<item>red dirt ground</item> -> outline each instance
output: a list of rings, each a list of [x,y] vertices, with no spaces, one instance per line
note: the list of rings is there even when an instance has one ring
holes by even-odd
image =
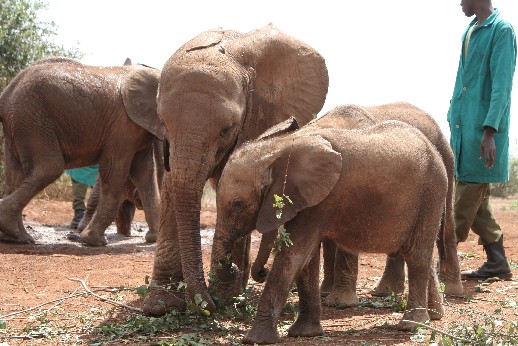
[[[107,247],[94,248],[63,244],[55,245],[50,244],[18,245],[0,243],[0,323],[4,320],[9,328],[7,333],[0,331],[0,346],[43,344],[55,345],[66,344],[89,344],[88,335],[91,330],[83,328],[71,315],[77,316],[88,312],[94,326],[98,326],[105,320],[105,316],[92,317],[92,309],[108,309],[109,305],[91,296],[70,299],[53,308],[61,314],[70,334],[76,334],[76,339],[62,340],[58,338],[30,340],[22,337],[22,328],[30,323],[32,314],[50,308],[58,303],[47,305],[37,310],[6,317],[6,315],[82,291],[80,284],[68,278],[85,279],[91,288],[115,287],[136,287],[144,284],[145,277],[152,272],[154,245],[142,246],[141,241],[120,245],[111,242]],[[373,345],[410,345],[416,343],[411,340],[412,334],[399,332],[392,327],[401,317],[401,313],[392,308],[357,307],[352,309],[338,310],[334,308],[323,307],[322,323],[326,337],[292,339],[284,336],[281,344],[316,345],[368,344]],[[442,320],[431,322],[434,328],[445,330],[462,321],[467,321],[502,308],[496,319],[517,321],[518,317],[518,284],[516,280],[483,284],[475,282],[464,282],[465,293],[463,298],[446,298],[446,313]],[[518,269],[514,264],[518,263],[518,196],[506,199],[492,199],[497,218],[504,230],[507,256],[513,263],[513,276],[518,278]],[[24,211],[25,223],[60,226],[62,237],[69,231],[65,229],[72,215],[69,202],[60,202],[38,199],[31,202]],[[371,299],[368,290],[381,275],[384,263],[384,255],[361,255],[358,293],[362,298]],[[476,268],[483,263],[485,257],[481,246],[477,245],[475,236],[471,234],[467,242],[460,244],[459,250],[467,255],[461,257],[461,269]],[[211,227],[215,223],[215,212],[209,207],[203,210],[201,223]],[[204,245],[204,267],[207,272],[211,247]],[[137,306],[141,301],[133,295],[122,302]],[[143,222],[143,214],[138,210],[135,220]],[[472,312],[467,314],[465,308]]]

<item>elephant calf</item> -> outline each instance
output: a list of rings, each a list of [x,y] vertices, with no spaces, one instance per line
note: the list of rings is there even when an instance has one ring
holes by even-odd
[[[216,289],[225,289],[221,294],[228,297],[228,282],[240,282],[239,273],[228,260],[233,243],[255,229],[264,234],[284,225],[294,245],[282,249],[275,259],[259,303],[254,325],[243,340],[247,343],[274,343],[280,340],[276,326],[293,281],[296,280],[299,295],[300,315],[288,332],[288,336],[314,336],[324,334],[320,322],[321,304],[319,288],[320,241],[326,236],[342,248],[353,253],[363,252],[401,254],[408,265],[409,287],[407,308],[397,328],[409,331],[418,322],[422,323],[430,319],[440,319],[443,313],[442,298],[438,290],[438,280],[432,264],[434,245],[439,231],[444,232],[441,220],[444,215],[448,181],[445,167],[439,153],[424,135],[413,127],[398,121],[387,121],[367,128],[347,130],[306,126],[295,132],[253,141],[243,145],[231,155],[219,182],[217,194],[217,221],[212,254],[212,271],[215,275]],[[284,207],[275,209],[274,195],[284,196]]]
[[[81,242],[94,246],[108,245],[103,232],[114,219],[125,181],[129,175],[139,192],[149,226],[146,241],[155,241],[159,225],[160,198],[153,154],[153,140],[164,137],[164,128],[158,116],[156,99],[160,70],[140,65],[104,67],[85,65],[67,58],[51,58],[38,61],[27,67],[12,80],[0,96],[0,120],[3,126],[5,144],[6,196],[0,200],[0,234],[12,241],[29,243],[34,241],[23,226],[22,211],[33,197],[62,174],[62,170],[98,164],[102,195],[99,202],[99,207],[92,220],[80,236]]]

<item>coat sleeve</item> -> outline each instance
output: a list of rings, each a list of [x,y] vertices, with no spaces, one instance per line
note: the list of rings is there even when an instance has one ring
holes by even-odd
[[[516,42],[516,37],[512,26],[507,24],[495,35],[490,63],[490,70],[492,83],[491,98],[489,109],[483,125],[492,127],[498,131],[503,114],[508,114],[508,110],[510,106],[511,93],[513,77],[515,69],[517,49]]]

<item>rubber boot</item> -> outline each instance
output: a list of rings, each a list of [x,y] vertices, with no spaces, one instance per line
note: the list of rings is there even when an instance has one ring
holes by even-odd
[[[483,280],[494,277],[503,280],[509,280],[513,277],[507,260],[505,255],[505,251],[503,245],[503,235],[497,242],[487,245],[483,245],[487,257],[487,261],[482,266],[476,270],[465,271],[461,272],[461,278],[468,280]]]
[[[77,229],[77,227],[84,215],[84,209],[78,209],[74,210],[74,216],[69,226],[69,228],[73,229]]]

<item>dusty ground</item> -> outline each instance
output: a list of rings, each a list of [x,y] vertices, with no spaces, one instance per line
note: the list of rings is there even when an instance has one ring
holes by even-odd
[[[69,202],[58,202],[34,199],[24,211],[26,225],[38,241],[35,245],[0,244],[0,346],[43,344],[55,345],[92,344],[96,329],[111,318],[121,319],[128,314],[125,309],[112,306],[88,294],[44,305],[38,306],[77,293],[85,293],[80,283],[70,279],[81,279],[103,296],[116,297],[120,302],[138,307],[141,301],[137,295],[129,291],[123,291],[115,295],[105,291],[110,288],[134,288],[144,284],[146,276],[151,275],[152,269],[154,245],[144,244],[143,239],[146,230],[142,212],[137,212],[131,238],[119,237],[112,228],[108,233],[109,246],[101,248],[84,247],[67,239],[67,234],[72,231],[66,228],[72,215]],[[398,332],[392,327],[402,316],[401,311],[371,297],[368,291],[382,273],[384,262],[384,255],[362,255],[358,290],[363,306],[351,309],[323,308],[322,323],[326,333],[324,337],[294,339],[286,337],[284,331],[283,344],[312,345],[338,345],[347,344],[370,345],[410,345],[418,342],[415,334]],[[446,313],[442,320],[432,322],[431,327],[444,331],[450,331],[456,326],[483,323],[486,316],[492,321],[518,321],[518,281],[514,281],[486,283],[464,282],[465,294],[463,298],[446,298]],[[496,215],[504,230],[507,255],[512,262],[513,274],[518,278],[518,197],[493,200]],[[477,245],[475,236],[471,235],[468,241],[460,245],[462,269],[477,268],[485,259],[482,247]],[[249,323],[233,335],[224,336],[200,332],[207,344],[220,343],[239,344],[240,336],[249,328]],[[203,231],[204,266],[207,271],[210,253],[211,231]],[[202,224],[209,228],[213,226],[215,219],[215,212],[209,207],[202,212]],[[132,342],[120,340],[109,344],[135,344],[135,338]],[[283,318],[288,321],[294,317],[288,312]],[[176,335],[186,335],[193,330],[186,330]],[[255,236],[253,244],[257,247],[259,239]],[[263,285],[255,284],[256,289],[261,290]],[[149,340],[144,338],[142,344],[148,344]],[[509,332],[516,337],[516,331]],[[23,310],[38,307],[28,311]]]

